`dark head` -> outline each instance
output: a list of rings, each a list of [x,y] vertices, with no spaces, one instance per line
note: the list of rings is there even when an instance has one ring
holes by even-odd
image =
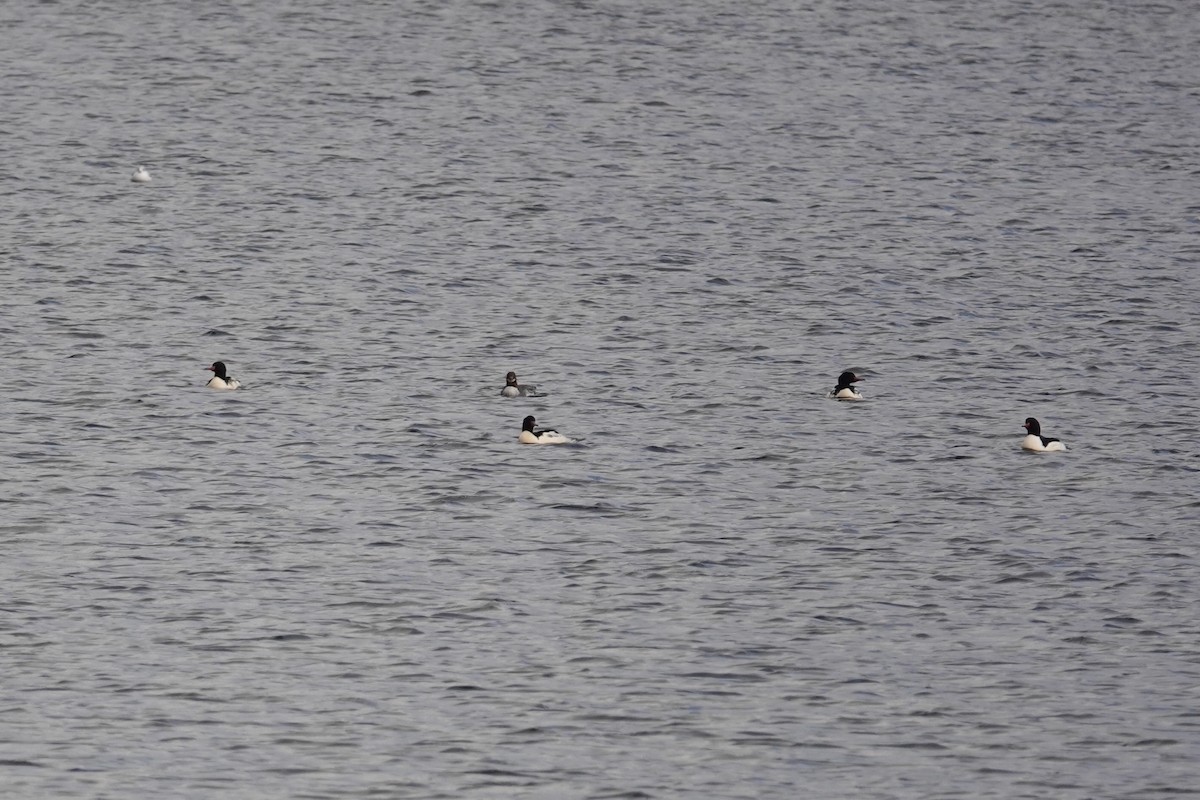
[[[851,383],[861,381],[863,379],[861,378],[851,371],[845,371],[838,377],[838,385],[841,387],[848,387]]]
[[[522,430],[525,431],[533,432],[534,428],[535,420],[535,416],[528,416],[524,418],[522,426]]]
[[[1038,435],[1040,436],[1040,422],[1035,418],[1030,417],[1025,420],[1024,427],[1029,434]]]
[[[227,369],[224,362],[218,361],[212,364],[207,370],[214,372],[215,376],[224,379],[227,377]]]
[[[517,377],[516,373],[511,371],[506,374],[506,385],[511,386],[517,386]]]

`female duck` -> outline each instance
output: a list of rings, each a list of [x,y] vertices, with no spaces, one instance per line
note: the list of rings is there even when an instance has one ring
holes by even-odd
[[[1024,427],[1027,431],[1021,445],[1024,450],[1039,452],[1066,451],[1065,445],[1057,438],[1041,436],[1040,422],[1035,418],[1030,417],[1025,420]]]
[[[536,387],[531,385],[519,385],[516,373],[509,371],[506,376],[506,386],[501,390],[500,394],[504,397],[531,396],[543,396],[536,393]]]
[[[829,396],[839,400],[863,400],[864,398],[862,394],[852,387],[852,383],[862,380],[862,378],[849,371],[845,371],[839,376],[837,384]]]
[[[207,382],[206,388],[222,390],[231,390],[239,388],[241,385],[239,381],[227,375],[227,369],[225,363],[218,360],[206,369],[213,372],[214,376]]]
[[[535,416],[528,416],[523,419],[522,430],[519,437],[519,442],[523,444],[562,444],[571,443],[572,440],[551,429],[538,431],[534,429]]]

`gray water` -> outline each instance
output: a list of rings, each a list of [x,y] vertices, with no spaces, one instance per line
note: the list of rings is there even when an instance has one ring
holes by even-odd
[[[1151,798],[1200,795],[1200,650],[1198,550],[1200,167],[1200,18],[1190,2],[612,2],[83,3],[0,5],[0,291],[4,401],[0,408],[0,788],[11,798]],[[568,447],[522,447],[515,442],[525,414],[578,440]],[[1032,414],[1069,452],[1022,454],[1022,421]],[[839,404],[824,397],[843,368],[861,372],[867,403]],[[245,385],[231,394],[202,389],[217,358]],[[504,401],[498,393],[510,369],[547,396]],[[154,181],[129,182],[139,163]]]

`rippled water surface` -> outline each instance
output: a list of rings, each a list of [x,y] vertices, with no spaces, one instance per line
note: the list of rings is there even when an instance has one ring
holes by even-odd
[[[1132,799],[1200,795],[1198,487],[1200,22],[1191,3],[1052,2],[534,2],[166,3],[16,2],[0,6],[1,351],[6,387],[0,411],[0,784],[12,798],[985,798]],[[526,414],[579,440],[565,447],[521,447],[515,439]],[[1027,415],[1068,444],[1066,454],[1028,455],[1018,449]],[[867,403],[839,404],[823,396],[843,368],[861,372]],[[201,388],[218,358],[245,384],[234,394]],[[547,396],[504,400],[498,393],[510,369]],[[153,182],[129,181],[143,163]]]

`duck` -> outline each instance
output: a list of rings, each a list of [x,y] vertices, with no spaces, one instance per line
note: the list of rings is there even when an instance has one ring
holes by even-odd
[[[535,416],[526,416],[523,421],[522,428],[518,441],[523,444],[565,444],[573,441],[552,429],[540,430],[534,430]]]
[[[151,181],[151,176],[147,169],[143,166],[138,166],[131,177],[131,182],[142,183],[147,183]]]
[[[864,396],[850,385],[863,379],[850,371],[844,371],[839,376],[837,385],[830,393],[830,397],[840,400],[863,400]]]
[[[518,383],[517,377],[516,373],[511,371],[506,374],[506,386],[500,391],[501,396],[508,398],[521,396],[526,397],[541,397],[546,395],[543,393],[538,393],[535,386],[531,385],[522,385]]]
[[[224,362],[218,361],[206,369],[213,372],[214,376],[207,382],[206,388],[221,390],[231,390],[238,389],[241,385],[238,380],[227,375],[227,368]]]
[[[1066,451],[1065,445],[1057,438],[1041,436],[1040,422],[1035,418],[1031,417],[1026,419],[1024,426],[1027,433],[1022,442],[1022,449],[1035,452],[1043,452]]]

